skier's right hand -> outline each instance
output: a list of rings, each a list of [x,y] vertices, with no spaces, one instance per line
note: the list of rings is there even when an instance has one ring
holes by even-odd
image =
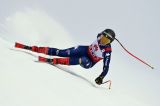
[[[103,76],[100,76],[96,78],[95,81],[98,85],[101,85],[103,81],[104,76],[103,78]]]

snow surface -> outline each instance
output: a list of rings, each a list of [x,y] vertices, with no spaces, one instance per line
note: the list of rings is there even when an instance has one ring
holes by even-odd
[[[60,65],[56,67],[48,64],[36,62],[39,55],[46,56],[42,54],[39,54],[24,50],[14,48],[14,42],[17,41],[30,45],[51,46],[61,48],[65,48],[78,45],[75,42],[75,41],[68,31],[50,15],[40,9],[28,9],[28,8],[24,11],[18,11],[7,16],[4,20],[0,25],[1,28],[0,33],[0,101],[0,106],[159,106],[160,104],[159,97],[160,99],[160,79],[159,77],[160,73],[158,69],[158,63],[154,62],[156,66],[154,70],[152,70],[142,64],[138,63],[135,59],[126,55],[118,44],[114,42],[113,45],[113,49],[112,58],[110,66],[110,70],[108,74],[104,80],[112,80],[112,85],[110,91],[108,88],[108,83],[100,86],[95,84],[94,79],[101,73],[103,64],[101,62],[97,64],[92,68],[88,70],[84,69],[79,66],[62,66]],[[153,61],[152,57],[157,56],[151,54],[149,59]],[[139,54],[146,58],[148,54]],[[139,45],[134,44],[134,46],[132,44],[128,46],[135,47]],[[146,44],[143,44],[139,47],[145,48]],[[83,41],[88,40],[91,42],[93,37],[89,40],[88,38]],[[126,40],[129,45],[130,42],[128,40]],[[123,60],[122,58],[128,58]],[[124,28],[119,28],[122,30]],[[82,43],[86,43],[82,41]]]

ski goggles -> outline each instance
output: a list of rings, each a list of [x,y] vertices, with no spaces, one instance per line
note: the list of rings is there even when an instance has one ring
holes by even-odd
[[[110,40],[111,40],[111,42],[115,39],[111,36],[112,35],[106,32],[102,32],[101,34],[103,35]]]
[[[105,35],[101,35],[100,42],[100,44],[105,45],[111,43],[111,40],[107,37]]]

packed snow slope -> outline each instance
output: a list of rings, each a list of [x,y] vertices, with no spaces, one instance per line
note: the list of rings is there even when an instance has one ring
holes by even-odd
[[[109,79],[113,81],[112,83],[112,87],[109,91],[107,83],[103,86],[99,86],[94,83],[94,79],[99,75],[102,69],[102,63],[96,65],[93,69],[87,70],[84,69],[79,66],[62,67],[63,70],[48,64],[35,62],[37,61],[37,56],[42,54],[33,53],[27,51],[14,48],[14,43],[10,43],[0,38],[0,47],[1,53],[0,58],[0,105],[3,106],[45,106],[43,105],[50,106],[80,106],[85,105],[98,106],[96,105],[105,106],[107,105],[112,106],[118,105],[123,106],[131,105],[129,106],[158,106],[159,92],[159,85],[157,88],[152,86],[157,86],[159,83],[159,78],[153,75],[154,71],[150,70],[138,70],[138,68],[132,69],[125,64],[120,62],[116,62],[113,57],[113,62],[111,62],[110,69],[111,70],[105,79],[105,80]],[[60,43],[55,40],[58,45]],[[123,67],[123,70],[120,68]]]
[[[79,66],[62,66],[60,65],[56,67],[45,63],[41,63],[37,62],[37,55],[46,56],[42,54],[39,54],[24,50],[14,48],[14,44],[16,41],[30,45],[48,46],[52,47],[63,48],[67,48],[73,46],[77,46],[77,42],[81,42],[81,44],[86,44],[85,40],[83,41],[76,41],[64,27],[64,26],[55,21],[53,17],[44,12],[45,11],[28,9],[26,11],[14,13],[5,18],[0,27],[0,106],[159,106],[160,104],[159,100],[160,96],[160,79],[159,77],[160,73],[158,69],[158,63],[152,60],[152,55],[148,56],[148,52],[145,54],[140,54],[140,50],[139,53],[141,57],[149,58],[151,62],[156,63],[154,71],[142,64],[137,61],[123,52],[119,45],[115,42],[112,43],[113,50],[109,73],[107,75],[104,80],[112,80],[112,85],[110,91],[108,88],[108,84],[100,85],[100,86],[95,84],[94,80],[102,71],[102,61],[94,66],[93,68],[87,70],[82,68]],[[130,47],[139,47],[135,43],[134,45],[130,45]],[[86,39],[91,41],[86,43],[89,45],[92,41],[93,35],[92,39]],[[144,48],[147,46],[143,43],[140,47]],[[124,41],[128,41],[128,45],[130,43],[128,39],[124,39]],[[96,39],[96,34],[99,33],[95,31],[95,35],[94,39]],[[124,30],[120,26],[119,29]],[[83,40],[86,37],[82,36]],[[135,37],[139,37],[136,34]],[[137,50],[135,48],[131,50]]]

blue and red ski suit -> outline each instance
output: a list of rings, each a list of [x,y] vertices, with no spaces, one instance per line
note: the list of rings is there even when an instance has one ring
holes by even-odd
[[[112,53],[111,46],[110,44],[103,46],[104,45],[100,45],[99,40],[99,36],[97,36],[97,40],[89,46],[79,46],[66,49],[61,50],[56,48],[50,48],[49,46],[47,54],[50,55],[55,56],[64,57],[66,58],[58,58],[61,62],[59,64],[63,63],[63,61],[65,61],[64,65],[79,65],[87,69],[92,67],[98,62],[103,59],[103,70],[101,74],[100,75],[100,76],[104,76],[105,77],[108,72],[109,68],[110,61],[111,57],[111,51]]]

